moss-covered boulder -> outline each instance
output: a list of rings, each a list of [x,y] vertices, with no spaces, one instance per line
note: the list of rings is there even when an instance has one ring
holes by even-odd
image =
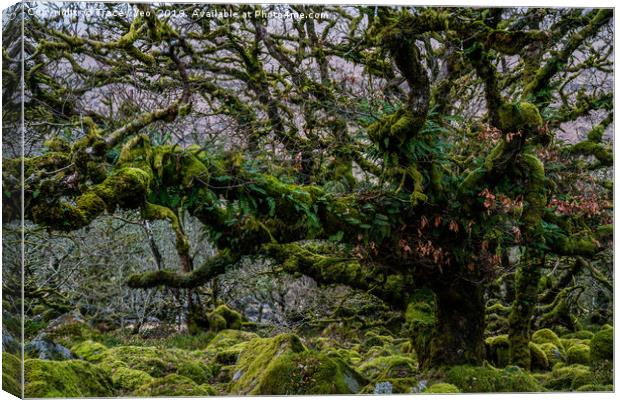
[[[229,349],[236,345],[250,341],[250,340],[258,338],[258,335],[254,333],[237,330],[227,330],[218,331],[217,335],[209,342],[204,351],[208,356],[214,356],[221,352]]]
[[[114,395],[112,382],[104,370],[97,366],[81,360],[51,361],[36,359],[27,359],[24,364],[26,381],[25,388],[25,397],[110,397]]]
[[[592,383],[593,378],[589,367],[583,365],[575,364],[576,365],[564,366],[560,365],[553,369],[543,383],[546,388],[555,391],[566,391],[573,390],[584,385]]]
[[[454,385],[447,383],[436,383],[428,387],[425,391],[424,389],[424,393],[431,393],[435,394],[448,393],[460,393],[460,392],[459,388]]]
[[[108,348],[102,344],[91,340],[86,341],[82,342],[75,345],[70,350],[78,357],[91,362],[99,362],[104,357],[106,352]]]
[[[183,396],[187,397],[192,396],[207,396],[218,395],[217,391],[207,384],[203,384],[199,385],[189,378],[175,374],[170,374],[164,377],[155,379],[141,386],[132,393],[132,396],[142,397],[145,396],[151,397],[158,396]]]
[[[575,338],[580,339],[592,339],[594,335],[595,334],[590,331],[586,330],[580,330],[582,331],[577,331],[574,335]]]
[[[544,328],[546,329],[541,329],[533,333],[531,341],[533,342],[540,345],[540,344],[551,343],[556,346],[559,350],[563,351],[564,349],[560,339],[557,334],[550,329]]]
[[[209,330],[217,332],[226,329],[230,329],[237,330],[241,328],[243,321],[242,315],[238,312],[225,305],[220,305],[207,315],[207,317],[209,324]]]
[[[391,355],[374,358],[361,364],[358,369],[363,375],[373,381],[378,381],[385,380],[389,378],[402,378],[413,375],[417,368],[417,362],[413,358],[401,355]]]
[[[138,388],[153,382],[153,377],[145,372],[140,370],[123,367],[118,367],[113,370],[111,375],[113,387],[119,390],[121,394],[127,394],[132,392]]]
[[[565,357],[561,350],[553,343],[543,343],[538,345],[540,349],[544,352],[548,361],[548,365],[551,367],[555,366],[558,363],[565,361]]]
[[[355,393],[365,384],[364,379],[344,363],[341,359],[314,351],[307,350],[298,337],[290,334],[282,334],[272,338],[260,339],[254,339],[247,344],[244,350],[240,355],[229,390],[233,394],[272,395],[301,394],[322,394]]]
[[[515,366],[511,366],[504,369],[498,369],[491,367],[480,367],[465,365],[452,367],[446,371],[445,381],[458,387],[462,392],[469,393],[504,392],[538,392],[543,390],[539,383],[529,374],[520,368]]]
[[[362,343],[362,349],[369,349],[373,347],[382,347],[389,344],[393,342],[394,338],[390,336],[386,335],[382,335],[374,331],[369,331],[364,333],[364,339]]]
[[[590,346],[583,344],[577,344],[568,348],[566,353],[567,363],[570,364],[577,364],[590,365]]]
[[[163,377],[170,374],[176,374],[187,377],[199,384],[206,383],[213,377],[215,373],[210,362],[210,358],[202,351],[189,351],[176,348],[168,348],[164,349],[150,346],[121,346],[109,348],[99,343],[91,341],[86,341],[75,345],[72,349],[76,355],[88,361],[96,364],[106,371],[110,373],[120,368],[141,371],[155,378]]]
[[[96,340],[100,339],[101,334],[86,323],[80,313],[76,311],[61,316],[50,322],[46,329],[36,338],[59,344],[65,347],[69,348],[78,343],[89,339]]]
[[[591,340],[590,345],[591,362],[595,363],[607,360],[612,361],[613,359],[613,328],[607,328],[609,329],[604,329],[596,333]]]
[[[612,392],[613,390],[613,385],[609,384],[609,385],[608,385],[587,384],[575,389],[575,391],[580,392]]]
[[[540,347],[540,346],[532,342],[529,342],[528,345],[530,352],[531,364],[531,368],[533,371],[540,370],[547,370],[550,366],[549,361],[546,354]]]
[[[22,397],[21,382],[21,360],[17,357],[7,352],[2,352],[2,390],[12,394],[18,397]]]

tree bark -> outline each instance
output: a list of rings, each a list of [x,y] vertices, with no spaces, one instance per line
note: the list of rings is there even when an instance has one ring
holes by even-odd
[[[485,309],[482,286],[462,279],[435,290],[437,300],[436,317],[437,321],[433,336],[430,342],[430,349],[427,360],[420,360],[421,368],[435,367],[443,365],[481,364],[484,357],[484,315]]]

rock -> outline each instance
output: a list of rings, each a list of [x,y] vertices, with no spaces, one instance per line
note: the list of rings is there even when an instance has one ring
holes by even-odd
[[[175,374],[171,374],[164,377],[152,380],[152,381],[140,387],[133,392],[133,396],[147,396],[151,397],[158,396],[182,396],[186,397],[193,396],[206,396],[217,395],[217,391],[207,384],[199,385],[189,378]]]
[[[272,338],[254,339],[248,343],[240,355],[236,370],[229,388],[230,393],[244,395],[288,395],[311,394],[346,394],[357,393],[366,382],[363,378],[338,357],[314,351],[307,350],[298,337],[291,334],[282,334]]]
[[[2,351],[7,353],[16,354],[20,353],[20,343],[3,325],[2,330]]]
[[[417,362],[413,359],[409,357],[400,355],[391,355],[374,358],[360,365],[359,370],[362,374],[372,380],[384,380],[388,378],[402,378],[413,375],[417,368]]]
[[[392,394],[392,384],[389,382],[380,382],[375,385],[374,389],[373,394],[377,395],[377,394],[381,395],[386,394]]]
[[[106,373],[99,367],[82,360],[53,361],[34,359],[26,359],[24,365],[26,378],[25,397],[109,397],[113,396],[112,382]]]
[[[22,397],[21,382],[21,360],[14,355],[3,351],[2,358],[2,390],[6,391],[18,397]]]
[[[174,348],[163,349],[154,347],[122,346],[107,348],[98,342],[87,341],[77,345],[72,348],[76,355],[96,364],[106,371],[112,373],[119,368],[141,371],[154,378],[160,378],[170,374],[175,374],[189,378],[198,384],[206,383],[214,376],[215,372],[203,351],[190,351]]]
[[[550,329],[541,329],[537,331],[532,335],[532,339],[531,341],[535,343],[541,345],[539,344],[551,343],[557,347],[561,351],[565,350],[564,349],[559,337]]]
[[[70,350],[63,346],[46,339],[40,338],[36,338],[28,343],[24,348],[25,353],[34,358],[37,358],[45,360],[66,360],[75,358]]]
[[[446,382],[457,386],[462,392],[469,393],[496,392],[538,392],[543,389],[538,382],[529,374],[520,368],[515,366],[511,366],[504,369],[498,369],[490,367],[479,367],[466,365],[451,367],[446,374]]]
[[[609,329],[604,329],[596,333],[591,340],[590,344],[591,358],[592,363],[595,363],[607,360],[608,361],[613,361],[613,328],[607,328]]]
[[[424,393],[436,393],[434,394],[443,393],[460,393],[460,390],[455,386],[451,384],[447,383],[435,383],[424,391]]]
[[[567,362],[570,364],[577,364],[590,365],[590,347],[584,344],[576,344],[568,349],[567,354]]]

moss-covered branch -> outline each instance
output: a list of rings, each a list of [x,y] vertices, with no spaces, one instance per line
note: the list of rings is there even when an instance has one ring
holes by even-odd
[[[227,250],[221,250],[219,254],[209,259],[201,266],[188,273],[182,273],[172,270],[162,270],[146,272],[133,275],[127,279],[127,285],[132,288],[139,288],[143,289],[161,286],[176,288],[192,289],[203,285],[219,275],[223,274],[227,269],[236,263],[239,257]]]

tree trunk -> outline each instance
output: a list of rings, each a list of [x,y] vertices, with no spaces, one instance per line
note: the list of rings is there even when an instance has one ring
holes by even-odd
[[[531,322],[537,302],[538,288],[537,289],[541,269],[540,258],[536,257],[527,257],[517,271],[515,275],[515,299],[512,305],[509,321],[510,358],[512,364],[528,369],[530,368],[531,360],[529,347]]]
[[[426,368],[447,365],[472,364],[476,365],[481,364],[484,356],[484,308],[483,290],[481,286],[461,279],[449,285],[434,289],[437,298],[436,311],[436,326],[430,344],[427,359],[419,361],[421,368]]]

